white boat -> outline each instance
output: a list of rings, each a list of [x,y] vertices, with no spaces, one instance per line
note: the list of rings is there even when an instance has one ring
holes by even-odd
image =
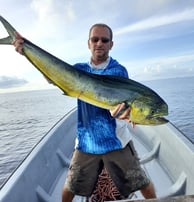
[[[53,127],[36,146],[6,182],[0,191],[0,202],[61,202],[61,192],[66,176],[72,152],[74,148],[74,144],[76,133],[76,108],[70,112]],[[133,129],[129,123],[128,129],[133,136],[133,141],[140,158],[142,166],[153,182],[158,197],[177,196],[188,196],[194,194],[194,146],[175,126],[170,123],[158,126],[143,126],[137,125]],[[132,199],[142,199],[141,193],[135,192]],[[80,201],[85,201],[85,197],[76,196],[74,199],[75,202]],[[192,199],[187,201],[194,201],[193,196]]]

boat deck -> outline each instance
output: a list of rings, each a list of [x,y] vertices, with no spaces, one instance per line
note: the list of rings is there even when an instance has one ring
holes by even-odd
[[[158,158],[158,154],[160,147],[161,142],[159,140],[155,140],[153,146],[154,144],[154,146],[150,148],[139,136],[136,136],[136,133],[133,133],[133,128],[129,126],[129,131],[130,129],[132,136],[133,134],[133,141],[136,149],[140,158],[141,164],[145,171],[152,181],[155,187],[156,192],[158,197],[163,197],[179,195],[184,195],[185,193],[184,189],[186,178],[186,176],[182,173],[176,181],[173,180],[167,171],[160,163],[159,159]],[[48,197],[50,201],[60,201],[61,199],[61,192],[63,185],[64,184],[70,160],[70,157],[64,156],[65,152],[62,152],[62,147],[60,152],[60,150],[56,151],[58,155],[63,162],[64,166],[63,170],[58,178],[59,178],[54,186],[54,188],[52,192]],[[143,198],[140,192],[136,192],[131,199],[143,199]],[[78,197],[78,196],[74,198],[74,202],[85,201],[85,197]],[[38,192],[42,199],[43,199],[46,194],[40,188],[39,192]],[[75,134],[76,129],[74,125],[73,125],[71,129],[68,130],[71,130],[70,134]],[[42,201],[46,201],[48,200],[44,200]]]
[[[193,202],[194,200],[194,195],[189,195],[191,196],[186,196],[172,197],[157,199],[141,200],[121,200],[118,202]],[[114,201],[110,201],[108,202],[112,202]]]
[[[137,137],[133,136],[133,140],[135,147],[137,150],[140,158],[141,164],[145,171],[152,181],[155,187],[157,194],[158,197],[170,196],[174,195],[178,192],[179,192],[182,186],[182,183],[184,183],[184,179],[177,181],[179,182],[173,183],[173,182],[163,168],[158,161],[157,156],[157,152],[159,148],[159,144],[158,142],[152,150],[149,150]],[[64,171],[61,175],[59,180],[56,185],[50,197],[50,201],[60,201],[61,199],[61,190],[65,181],[66,176],[67,172],[67,169],[63,169],[65,170]],[[143,199],[143,198],[140,192],[136,192],[131,199]],[[86,200],[82,197],[78,197],[78,196],[73,200],[76,202]],[[66,159],[67,163],[67,168],[68,168],[68,161],[70,161],[70,159]]]

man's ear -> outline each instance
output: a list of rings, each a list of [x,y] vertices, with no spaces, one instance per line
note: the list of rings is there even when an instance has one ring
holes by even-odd
[[[88,38],[88,47],[90,50],[90,43]]]
[[[114,44],[114,42],[112,40],[110,43],[110,50],[111,50]]]

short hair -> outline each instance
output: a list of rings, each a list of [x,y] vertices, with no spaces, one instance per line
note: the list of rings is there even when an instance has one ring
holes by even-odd
[[[92,29],[95,27],[104,27],[108,29],[110,34],[110,38],[112,41],[113,37],[113,33],[111,28],[107,25],[103,23],[97,23],[93,25],[92,26],[89,31],[89,37],[90,37]]]

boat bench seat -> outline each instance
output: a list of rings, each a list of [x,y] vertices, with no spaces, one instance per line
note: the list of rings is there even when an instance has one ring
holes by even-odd
[[[156,157],[159,149],[160,143],[159,143],[154,146],[154,148],[145,155],[143,155],[140,161],[146,173],[151,179],[155,179],[155,181],[153,181],[156,191],[158,197],[163,197],[172,196],[183,195],[185,190],[186,180],[186,176],[184,172],[180,175],[178,179],[173,183],[173,181],[168,179],[170,178],[169,177],[159,164],[159,163]],[[56,153],[61,161],[63,161],[64,167],[63,171],[60,176],[59,175],[60,179],[57,184],[57,185],[51,194],[46,193],[42,187],[38,186],[36,190],[38,196],[43,202],[52,201],[52,199],[56,199],[57,198],[61,201],[61,186],[62,188],[66,177],[67,171],[70,161],[70,159],[65,156],[59,148]],[[141,192],[136,192],[133,198],[131,199],[134,199],[134,197],[143,198],[140,193]],[[77,197],[76,196],[75,201],[84,201],[84,197]],[[158,177],[158,173],[160,174]]]
[[[135,147],[138,148],[138,153],[140,158],[140,162],[147,175],[148,175],[150,179],[154,179],[153,183],[157,194],[157,196],[162,197],[172,196],[176,196],[185,194],[185,189],[187,176],[183,171],[178,178],[174,180],[169,178],[170,177],[165,169],[161,166],[158,158],[158,154],[160,149],[160,141],[155,141],[154,145],[152,149],[148,151],[144,146],[138,139],[138,141],[134,140]]]
[[[184,172],[182,173],[181,174],[175,182],[169,178],[168,173],[163,169],[158,160],[158,154],[160,147],[160,143],[159,141],[155,143],[153,148],[152,149],[148,151],[140,141],[135,141],[134,139],[134,144],[137,149],[138,147],[138,153],[140,158],[140,162],[147,175],[151,178],[149,179],[154,179],[153,183],[155,187],[158,198],[159,197],[175,196],[184,194],[185,192],[186,180],[186,176]],[[49,194],[44,191],[44,189],[40,186],[37,187],[36,191],[38,196],[43,202],[52,201],[52,199],[56,199],[57,198],[61,201],[61,190],[63,186],[66,176],[70,160],[59,148],[56,152],[56,154],[61,162],[63,166],[63,170],[61,174],[58,176],[59,180],[57,180],[57,184],[53,191]],[[136,192],[133,198],[135,197],[142,198],[143,198],[140,193],[141,192]],[[83,197],[77,197],[76,196],[75,201],[84,201]]]
[[[58,157],[63,166],[63,167],[56,180],[56,183],[53,183],[53,187],[54,187],[51,193],[47,193],[40,185],[37,186],[36,191],[37,195],[41,202],[48,202],[55,201],[57,199],[58,199],[57,201],[61,201],[61,196],[62,188],[64,184],[66,177],[67,172],[70,162],[70,158],[69,158],[62,152],[60,148],[58,150],[57,148],[56,154]]]

